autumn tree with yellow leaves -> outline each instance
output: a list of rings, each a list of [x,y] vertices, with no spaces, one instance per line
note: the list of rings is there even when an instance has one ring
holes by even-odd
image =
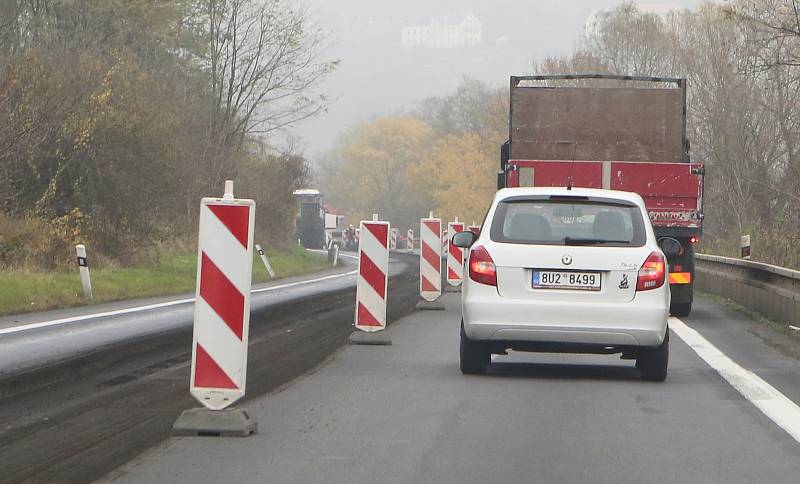
[[[350,220],[371,219],[371,214],[376,213],[398,225],[412,226],[417,215],[430,206],[430,194],[421,190],[421,186],[413,181],[412,170],[424,160],[435,137],[433,130],[424,122],[409,116],[381,118],[356,128],[342,139],[337,162],[322,176],[323,190],[328,200],[347,211]]]
[[[506,137],[507,102],[505,90],[491,88],[479,81],[467,79],[450,95],[424,100],[410,115],[379,118],[359,126],[342,138],[336,150],[328,153],[318,175],[327,200],[347,212],[353,222],[370,218],[372,213],[378,213],[397,227],[417,227],[420,218],[432,211],[443,219],[452,220],[456,217],[467,223],[481,223],[495,192],[499,150]]]

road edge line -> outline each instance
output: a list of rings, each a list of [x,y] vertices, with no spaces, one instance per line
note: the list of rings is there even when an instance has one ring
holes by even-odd
[[[138,306],[117,310],[46,321],[0,329],[0,336],[19,333],[31,330],[102,318],[134,313],[191,303],[195,302],[195,298],[187,298],[142,306]],[[343,277],[355,275],[358,271],[352,271],[344,273],[337,274],[314,279],[306,280],[258,289],[251,290],[251,294],[267,292],[320,282]]]
[[[749,401],[765,415],[793,438],[800,444],[800,407],[790,399],[753,372],[742,367],[726,355],[697,331],[678,318],[671,317],[669,321],[670,329],[676,334],[703,360],[745,398]]]

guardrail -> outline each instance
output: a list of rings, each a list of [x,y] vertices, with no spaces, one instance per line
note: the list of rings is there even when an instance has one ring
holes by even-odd
[[[731,299],[742,305],[771,319],[800,326],[800,272],[767,264],[724,257],[698,254],[696,260],[695,288],[700,291],[714,294]]]

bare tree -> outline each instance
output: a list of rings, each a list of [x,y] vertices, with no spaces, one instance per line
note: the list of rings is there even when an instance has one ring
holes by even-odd
[[[210,148],[208,182],[216,186],[228,172],[248,136],[266,136],[319,113],[326,107],[326,97],[316,92],[316,87],[335,67],[338,62],[323,60],[326,38],[322,31],[311,27],[306,11],[281,0],[202,0],[199,5],[208,38],[208,54],[205,63],[211,83],[211,115],[209,119]]]

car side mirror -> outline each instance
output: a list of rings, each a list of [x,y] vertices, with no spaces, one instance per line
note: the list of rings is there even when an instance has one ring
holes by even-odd
[[[671,257],[678,256],[683,249],[679,241],[673,238],[669,237],[664,237],[658,241],[658,244],[666,256]]]
[[[470,231],[462,231],[464,232],[459,232],[453,235],[452,240],[453,245],[461,248],[468,249],[474,244],[478,237],[474,232]]]

